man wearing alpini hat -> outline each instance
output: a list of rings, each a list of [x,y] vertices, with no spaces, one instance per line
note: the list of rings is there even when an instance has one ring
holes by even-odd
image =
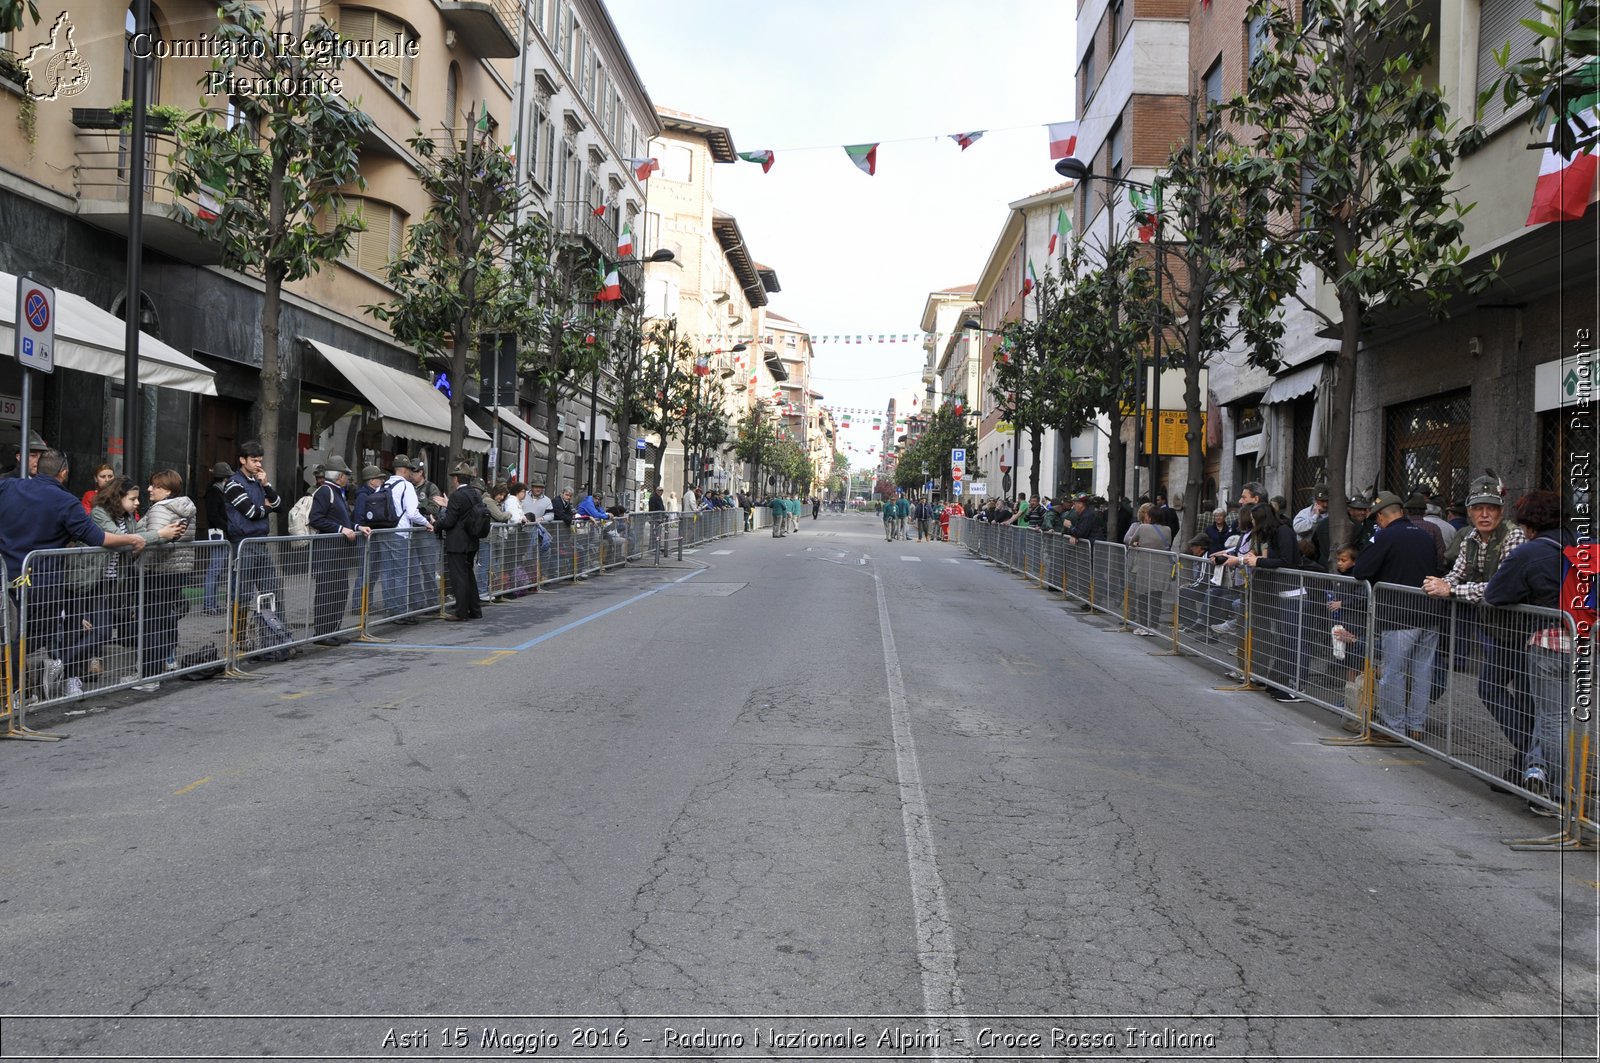
[[[1527,540],[1522,528],[1504,518],[1504,485],[1491,470],[1471,483],[1466,502],[1470,523],[1459,539],[1454,563],[1447,576],[1425,579],[1422,588],[1430,595],[1477,604],[1482,603],[1487,585],[1505,557]],[[1514,683],[1519,648],[1505,638],[1496,638],[1494,625],[1481,626],[1476,623],[1474,608],[1459,611],[1458,642],[1474,638],[1483,652],[1478,684],[1478,694],[1514,749],[1512,763],[1504,774],[1508,780],[1521,786],[1539,759],[1529,757],[1533,719],[1531,706]]]
[[[455,600],[455,611],[444,616],[444,620],[458,622],[483,617],[474,570],[475,561],[481,539],[488,535],[490,519],[487,508],[473,482],[478,472],[471,464],[463,462],[451,470],[453,489],[436,525],[444,532],[445,563],[449,586]]]
[[[321,466],[319,483],[313,491],[307,525],[320,537],[312,542],[310,564],[315,584],[312,615],[314,635],[326,644],[337,645],[349,641],[334,634],[340,628],[349,587],[349,575],[356,562],[355,542],[362,536],[351,517],[344,491],[351,470],[341,455],[333,455]]]

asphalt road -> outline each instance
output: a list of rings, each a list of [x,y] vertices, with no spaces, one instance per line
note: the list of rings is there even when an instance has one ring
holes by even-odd
[[[248,681],[170,682],[159,696],[62,719],[58,744],[1,744],[0,1057],[399,1058],[642,1056],[1104,1058],[1595,1058],[1597,872],[1593,855],[1513,852],[1501,838],[1547,831],[1512,801],[1411,751],[1325,747],[1337,724],[1320,710],[1229,690],[1211,666],[1169,657],[948,544],[886,543],[871,517],[826,515],[780,541],[762,533],[709,544],[675,567],[624,570],[491,609],[482,624],[400,628],[401,644],[314,651]]]

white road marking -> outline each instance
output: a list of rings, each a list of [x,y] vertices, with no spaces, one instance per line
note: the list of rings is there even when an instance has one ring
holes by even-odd
[[[899,560],[913,562],[919,562],[922,560],[919,556],[905,555],[901,555]]]
[[[906,694],[881,576],[873,573],[886,671],[897,772],[925,1010],[930,1032],[945,1034],[938,1043],[943,1047],[958,1035],[960,1045],[973,1044],[970,1024],[964,1011],[964,995],[957,970],[955,942],[949,907],[939,875],[926,797],[910,723]],[[944,1058],[949,1054],[942,1047],[931,1050],[931,1058]],[[956,1055],[970,1054],[957,1050]]]
[[[955,564],[959,564],[960,560],[956,558],[945,558],[947,563]]]
[[[713,556],[722,555],[730,555],[735,551],[725,549],[723,550],[710,551]]]
[[[690,548],[683,551],[684,554],[693,554],[699,552],[699,548],[697,547],[695,548]]]

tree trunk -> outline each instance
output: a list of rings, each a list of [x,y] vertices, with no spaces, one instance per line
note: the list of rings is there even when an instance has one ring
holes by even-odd
[[[1202,427],[1201,397],[1199,391],[1199,375],[1201,367],[1204,299],[1210,282],[1209,269],[1195,262],[1202,256],[1190,254],[1185,333],[1184,390],[1187,425],[1185,436],[1188,454],[1183,513],[1180,525],[1180,542],[1173,545],[1178,549],[1203,526],[1200,514],[1205,465],[1204,431]]]
[[[1352,291],[1340,289],[1339,300],[1342,317],[1339,350],[1335,360],[1333,390],[1328,402],[1327,482],[1329,491],[1329,541],[1331,551],[1351,541],[1354,536],[1343,501],[1350,495],[1347,473],[1355,381],[1356,356],[1361,333],[1362,313],[1360,297]],[[1385,485],[1391,490],[1401,489],[1404,485]]]
[[[1030,462],[1030,472],[1029,491],[1030,503],[1036,505],[1040,496],[1039,479],[1040,472],[1039,461],[1042,432],[1042,426],[1036,421],[1029,426]]]
[[[1124,423],[1127,419],[1120,411],[1120,404],[1111,413],[1111,442],[1109,458],[1110,470],[1108,489],[1108,507],[1106,516],[1107,540],[1120,543],[1123,530],[1120,526],[1120,497],[1126,493],[1126,480],[1128,468],[1127,451],[1122,439]]]

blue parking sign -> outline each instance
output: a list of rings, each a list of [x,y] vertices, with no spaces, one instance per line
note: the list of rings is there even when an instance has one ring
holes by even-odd
[[[951,460],[953,464],[964,464],[965,460],[965,452],[964,448],[953,448],[951,452]]]

